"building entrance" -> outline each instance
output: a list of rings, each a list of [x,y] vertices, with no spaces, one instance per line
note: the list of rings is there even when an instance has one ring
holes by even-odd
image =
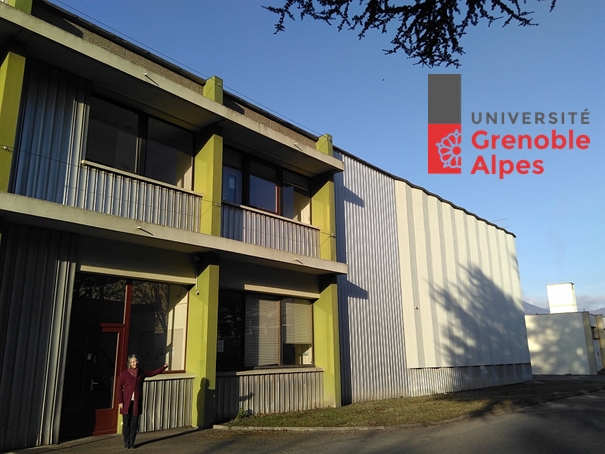
[[[116,384],[119,372],[125,367],[127,340],[126,326],[128,303],[126,280],[109,277],[78,274],[75,279],[63,392],[60,437],[61,441],[82,437],[116,432],[118,412],[117,407]]]

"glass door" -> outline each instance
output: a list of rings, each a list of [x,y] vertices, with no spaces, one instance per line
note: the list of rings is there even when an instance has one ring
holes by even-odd
[[[126,280],[111,277],[77,274],[75,279],[63,391],[60,436],[61,441],[93,435],[116,433],[118,413],[117,409],[116,382],[121,371],[125,367],[126,329],[125,321],[126,295]]]

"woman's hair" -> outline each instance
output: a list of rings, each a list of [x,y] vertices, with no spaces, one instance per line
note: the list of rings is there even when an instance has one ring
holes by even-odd
[[[128,356],[127,363],[127,368],[130,368],[130,362],[133,358],[137,360],[138,363],[138,359],[139,360],[137,355],[136,354],[132,354]]]

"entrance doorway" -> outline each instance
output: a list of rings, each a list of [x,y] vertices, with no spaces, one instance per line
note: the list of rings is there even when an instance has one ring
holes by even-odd
[[[60,433],[60,441],[94,435],[116,433],[118,415],[117,406],[116,383],[120,371],[125,367],[127,342],[126,324],[128,307],[127,280],[104,276],[82,275],[78,274],[75,278],[64,384]]]

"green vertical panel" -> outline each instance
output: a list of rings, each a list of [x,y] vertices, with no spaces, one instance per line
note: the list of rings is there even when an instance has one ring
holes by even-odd
[[[0,191],[7,192],[11,168],[13,149],[15,141],[21,94],[23,83],[25,64],[25,57],[12,52],[8,52],[1,63],[0,70]]]
[[[320,229],[320,258],[327,260],[336,261],[335,217],[335,207],[334,203],[335,197],[334,182],[331,175],[321,175],[313,180],[311,210],[312,220],[312,224]]]
[[[203,194],[200,232],[206,234],[220,237],[221,198],[222,182],[222,165],[223,143],[222,131],[218,128],[213,128],[212,130],[201,133],[198,139],[198,149],[194,161],[194,191]]]
[[[223,80],[217,76],[213,76],[207,80],[203,88],[203,95],[208,98],[221,104],[223,104]]]
[[[32,4],[32,0],[8,0],[8,4],[20,10],[29,14],[31,14]]]
[[[198,427],[209,428],[214,423],[216,407],[216,350],[217,340],[219,275],[218,256],[211,254],[206,254],[198,264],[199,272],[196,285],[190,290],[187,341],[186,366],[187,372],[195,374],[193,387],[192,424]]]
[[[341,384],[338,318],[338,291],[335,277],[327,276],[321,279],[321,297],[313,304],[315,365],[324,369],[324,405],[336,407],[341,406]]]

